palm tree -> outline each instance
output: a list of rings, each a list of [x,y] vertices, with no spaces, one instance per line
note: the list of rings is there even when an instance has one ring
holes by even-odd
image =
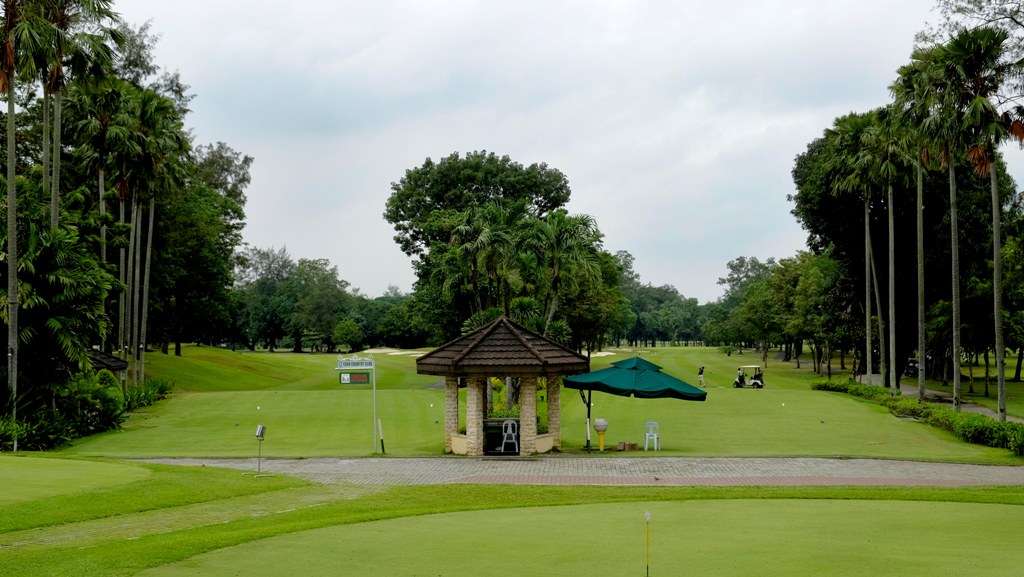
[[[1004,137],[1006,128],[990,98],[998,93],[1008,69],[1001,61],[1004,55],[1005,32],[983,27],[958,32],[945,44],[932,48],[928,57],[934,64],[930,81],[921,88],[929,105],[929,114],[922,124],[923,131],[941,146],[940,159],[948,169],[950,189],[953,372],[954,382],[954,406],[959,411],[961,402],[960,345],[961,323],[959,273],[959,238],[955,170],[956,158],[965,153],[976,166],[990,165],[988,150]],[[997,368],[1000,381],[1000,402],[1003,407],[1004,388],[1001,313],[1001,279],[993,286],[996,328]],[[994,227],[998,228],[998,213],[1000,209],[997,190],[993,189]],[[995,252],[994,275],[1001,275],[1001,257]],[[994,245],[999,245],[998,232],[994,230]]]
[[[832,186],[836,192],[861,194],[864,202],[864,236],[865,240],[864,267],[865,351],[864,362],[867,385],[872,383],[871,296],[871,276],[872,272],[870,220],[870,186],[869,163],[863,161],[864,139],[871,124],[870,115],[852,113],[835,120],[833,128],[825,132],[834,140],[835,145],[830,162],[830,169],[838,175]]]
[[[981,27],[958,34],[949,43],[950,56],[960,63],[955,68],[959,74],[959,84],[966,105],[964,111],[964,127],[969,144],[966,154],[980,177],[989,177],[992,203],[994,343],[996,362],[999,420],[1006,421],[1005,354],[1002,315],[1002,272],[1001,217],[1002,204],[999,198],[997,172],[994,168],[997,149],[1000,143],[1012,137],[1019,141],[1024,140],[1024,125],[1020,121],[1020,107],[1015,118],[1007,111],[1000,114],[998,98],[1004,83],[1010,75],[1020,71],[1020,63],[1006,61],[1008,33],[1003,30]]]
[[[578,272],[586,276],[591,277],[598,273],[596,251],[600,246],[600,235],[593,217],[586,215],[569,216],[562,208],[551,212],[544,218],[535,220],[532,233],[525,245],[534,250],[538,256],[538,262],[543,263],[548,283],[548,288],[545,307],[545,322],[544,335],[547,336],[552,327],[559,302],[559,296],[563,286],[575,284],[577,278],[574,274]]]
[[[127,104],[132,119],[128,145],[120,148],[112,159],[114,167],[113,179],[120,199],[120,221],[125,223],[125,209],[130,203],[130,231],[126,261],[122,247],[120,262],[120,280],[126,288],[119,305],[118,347],[126,352],[126,359],[135,363],[132,372],[136,380],[141,380],[145,343],[150,270],[152,259],[152,242],[155,220],[156,196],[167,193],[177,187],[181,177],[180,160],[187,152],[189,146],[182,127],[180,113],[171,100],[150,90],[125,86],[131,96]],[[143,203],[148,206],[148,223],[143,224]]]
[[[49,111],[45,99],[48,94],[52,98],[53,116],[51,195],[51,228],[57,228],[59,221],[62,118],[62,92],[66,81],[65,68],[94,77],[101,75],[113,61],[113,52],[111,44],[120,44],[122,40],[121,33],[114,27],[119,21],[119,17],[111,9],[112,0],[48,0],[42,4],[43,16],[50,22],[52,34],[47,78],[44,93],[44,110]],[[44,134],[48,131],[44,125]]]
[[[68,97],[69,116],[75,119],[71,132],[80,143],[76,150],[84,165],[96,172],[98,188],[98,209],[102,221],[106,213],[106,170],[113,154],[138,154],[137,143],[130,139],[132,118],[129,109],[125,106],[132,89],[122,80],[111,78],[102,78],[92,83],[76,85]],[[100,261],[106,262],[106,226],[103,222],[101,228]]]
[[[916,202],[917,315],[918,397],[918,403],[924,403],[926,388],[926,321],[924,239],[924,220],[923,215],[924,197],[924,167],[930,164],[930,149],[927,137],[919,130],[924,120],[930,113],[930,87],[936,74],[934,50],[917,49],[912,55],[911,63],[900,68],[898,80],[889,89],[894,98],[899,122],[918,146],[915,165],[917,197]]]
[[[7,320],[8,328],[8,384],[12,397],[12,418],[16,423],[17,415],[17,393],[18,312],[19,304],[17,266],[18,261],[17,238],[17,224],[15,134],[15,83],[17,72],[17,61],[18,37],[22,25],[21,14],[22,4],[20,0],[4,0],[3,29],[3,49],[0,55],[0,86],[6,94],[7,102],[6,176],[7,194],[7,249],[6,253],[8,282]],[[16,434],[13,440],[13,448],[16,453],[18,446],[18,440]]]
[[[883,183],[887,191],[888,271],[888,289],[889,361],[891,393],[894,397],[899,395],[896,349],[895,268],[895,237],[893,183],[899,176],[906,161],[906,136],[896,118],[894,106],[879,109],[875,113],[876,123],[867,129],[868,145],[873,149],[876,161],[875,170],[878,180]]]

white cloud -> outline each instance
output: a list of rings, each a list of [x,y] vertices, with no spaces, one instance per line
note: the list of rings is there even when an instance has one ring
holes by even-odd
[[[726,262],[738,256],[787,258],[803,247],[804,235],[789,212],[792,160],[839,115],[884,104],[897,67],[908,59],[915,34],[931,17],[932,0],[799,0],[714,2],[596,1],[340,1],[184,0],[156,3],[140,0],[118,0],[116,9],[136,25],[152,18],[152,29],[163,36],[155,54],[160,66],[179,71],[196,94],[189,123],[200,142],[222,141],[254,158],[245,240],[259,247],[286,246],[293,257],[328,258],[345,279],[372,296],[382,293],[390,283],[410,291],[413,279],[410,262],[392,240],[394,231],[381,217],[391,184],[425,159],[484,148],[526,164],[543,161],[567,174],[574,191],[570,210],[596,216],[609,251],[629,250],[645,283],[674,285],[682,294],[705,301],[719,297]]]

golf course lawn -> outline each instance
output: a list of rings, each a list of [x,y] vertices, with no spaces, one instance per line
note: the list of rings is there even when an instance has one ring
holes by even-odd
[[[408,486],[321,485],[281,475],[258,479],[235,470],[153,464],[130,459],[148,457],[342,457],[368,456],[380,451],[373,441],[373,414],[383,423],[388,456],[442,455],[444,399],[436,377],[415,374],[416,351],[376,351],[377,386],[338,384],[335,355],[246,352],[189,346],[181,356],[147,355],[149,375],[175,382],[170,398],[130,416],[121,429],[90,437],[45,455],[0,455],[0,574],[20,577],[170,575],[640,575],[647,570],[645,512],[650,512],[650,573],[656,575],[1006,575],[1019,573],[1024,554],[1016,543],[1024,513],[1022,487],[696,487],[460,485]],[[1024,466],[1010,451],[968,444],[923,423],[895,417],[876,404],[844,395],[810,390],[811,383],[822,378],[807,366],[769,360],[764,390],[731,388],[736,366],[757,363],[757,356],[701,347],[660,347],[648,350],[612,350],[591,360],[592,371],[636,354],[693,383],[697,368],[704,365],[709,397],[704,403],[594,395],[591,416],[608,420],[607,444],[642,441],[644,421],[659,421],[664,451],[584,453],[586,407],[574,390],[561,391],[563,452],[597,460],[612,456],[795,456],[865,457]],[[268,429],[262,445],[253,434],[258,424]],[[541,424],[546,426],[547,402],[539,397]],[[834,366],[836,379],[849,378]]]
[[[0,507],[16,502],[43,499],[59,495],[99,489],[142,480],[150,476],[150,471],[146,468],[125,464],[46,458],[34,458],[23,455],[13,456],[0,454],[0,487],[5,488],[0,493]]]
[[[1024,556],[1014,532],[992,532],[992,526],[1012,527],[1024,513],[1020,506],[892,501],[742,500],[675,502],[643,502],[450,513],[323,528],[244,544],[142,572],[145,577],[179,577],[201,575],[243,575],[254,577],[281,575],[281,567],[300,566],[303,575],[389,576],[534,575],[558,576],[643,574],[647,563],[645,512],[650,512],[650,557],[651,575],[840,575],[844,576],[911,575],[1007,575],[1019,572]]]

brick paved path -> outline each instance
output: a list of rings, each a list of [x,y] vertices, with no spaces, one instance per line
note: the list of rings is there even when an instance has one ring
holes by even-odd
[[[439,457],[435,458],[345,458],[263,459],[262,472],[292,475],[322,484],[403,485],[423,485],[457,483],[505,484],[720,486],[751,485],[877,485],[932,486],[1024,485],[1024,467],[952,464],[870,459],[792,458],[694,458],[660,457],[634,458],[544,456],[520,459]],[[199,465],[256,470],[256,459],[184,459],[151,459],[147,461],[183,465]]]

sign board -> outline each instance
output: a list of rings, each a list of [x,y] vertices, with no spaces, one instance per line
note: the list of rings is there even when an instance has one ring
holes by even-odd
[[[373,370],[376,366],[372,357],[367,357],[363,358],[357,357],[339,357],[337,367],[339,370],[350,369],[368,369]]]
[[[367,384],[371,384],[370,373],[368,372],[341,371],[339,374],[339,384],[355,384],[360,385]]]
[[[384,453],[384,444],[382,432],[382,426],[377,418],[375,363],[372,356],[362,356],[353,355],[348,357],[342,356],[337,356],[337,371],[339,371],[339,384],[363,385],[368,384],[372,385],[373,393],[373,447],[376,452],[377,437],[379,431],[381,452]]]

